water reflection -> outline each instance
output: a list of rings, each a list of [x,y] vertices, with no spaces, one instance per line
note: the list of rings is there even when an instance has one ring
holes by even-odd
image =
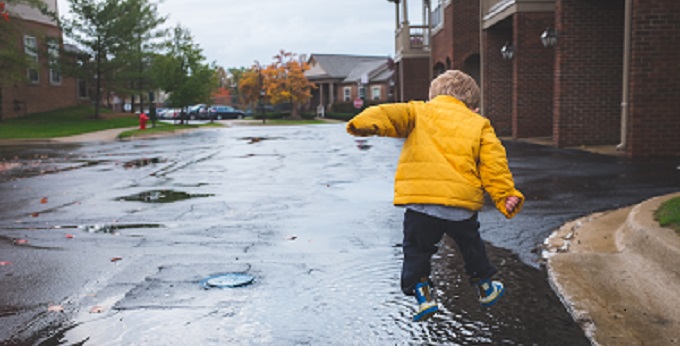
[[[123,201],[133,201],[149,203],[170,203],[183,200],[194,198],[208,197],[215,196],[212,194],[190,194],[185,192],[170,190],[152,190],[129,196],[121,197],[116,200]]]

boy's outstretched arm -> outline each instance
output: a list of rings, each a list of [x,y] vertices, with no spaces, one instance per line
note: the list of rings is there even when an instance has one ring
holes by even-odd
[[[488,122],[483,129],[480,153],[479,170],[484,189],[488,192],[498,210],[508,218],[511,218],[521,211],[524,201],[524,197],[522,193],[515,188],[514,181],[508,166],[507,158],[505,149]]]
[[[374,135],[381,136],[406,138],[411,131],[415,123],[415,110],[413,104],[399,103],[394,104],[386,104],[370,107],[363,111],[348,122],[346,129],[348,133],[357,136],[370,136]]]

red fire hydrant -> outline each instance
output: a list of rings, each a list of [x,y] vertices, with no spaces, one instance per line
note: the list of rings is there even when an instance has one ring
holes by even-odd
[[[141,113],[139,118],[139,122],[140,130],[145,130],[146,128],[146,123],[148,122],[149,118],[145,113]]]

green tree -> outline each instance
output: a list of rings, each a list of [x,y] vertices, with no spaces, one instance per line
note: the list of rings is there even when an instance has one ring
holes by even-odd
[[[227,86],[231,92],[232,98],[232,104],[238,104],[240,99],[239,85],[240,81],[243,77],[247,70],[245,67],[239,67],[237,68],[230,68],[226,71],[228,71],[227,82]]]
[[[160,88],[166,91],[169,95],[168,101],[171,107],[186,109],[187,106],[199,103],[208,103],[212,93],[218,86],[218,80],[215,66],[211,66],[207,64],[199,46],[193,42],[193,37],[188,29],[177,26],[173,31],[172,38],[166,47],[168,53],[156,56],[152,65],[153,75]]]
[[[90,60],[81,58],[75,68],[65,70],[70,74],[94,84],[94,90],[95,118],[99,117],[104,88],[111,88],[116,65],[113,61],[115,52],[122,50],[121,46],[126,45],[120,33],[127,30],[124,26],[129,23],[123,19],[127,14],[123,5],[117,0],[69,0],[73,17],[69,19],[63,19],[62,25],[67,36],[76,42],[81,52],[81,56],[87,56]]]
[[[270,102],[265,90],[267,89],[267,82],[265,76],[265,68],[257,61],[255,61],[251,68],[244,71],[239,78],[238,86],[238,90],[241,101],[252,108],[258,107],[257,113],[261,114],[263,122],[264,124],[266,116],[264,116],[262,107],[264,103]]]
[[[167,30],[159,28],[168,18],[159,15],[157,3],[147,0],[127,0],[120,3],[122,10],[126,15],[119,19],[121,30],[117,34],[125,44],[117,46],[119,50],[113,52],[114,56],[112,63],[116,66],[115,91],[119,94],[129,96],[133,98],[131,111],[134,112],[134,96],[138,95],[140,102],[140,110],[144,109],[145,94],[155,87],[150,68],[152,54],[162,46]]]

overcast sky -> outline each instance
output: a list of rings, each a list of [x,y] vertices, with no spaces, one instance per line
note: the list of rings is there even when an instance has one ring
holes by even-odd
[[[385,0],[346,0],[342,1],[320,0],[295,0],[291,1],[271,0],[165,0],[158,5],[160,14],[169,16],[167,26],[180,24],[189,29],[209,62],[214,61],[225,68],[236,67],[250,67],[256,59],[263,64],[271,63],[273,56],[281,49],[299,54],[309,54],[313,53],[394,56],[395,4]],[[58,0],[60,15],[68,15],[68,0]],[[421,12],[411,10],[409,15],[413,24],[420,24]],[[415,0],[411,2],[422,6],[422,2]]]

